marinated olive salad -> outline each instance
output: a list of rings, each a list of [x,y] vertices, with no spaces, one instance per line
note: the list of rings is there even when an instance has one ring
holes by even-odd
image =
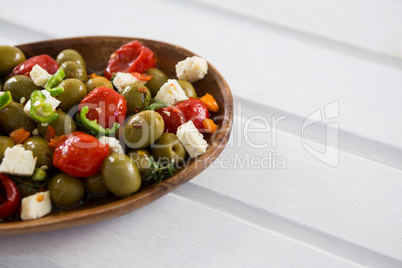
[[[107,195],[114,195],[123,198],[133,194],[144,185],[171,177],[177,168],[187,160],[202,155],[208,146],[204,133],[214,133],[218,128],[209,115],[218,111],[219,107],[213,96],[209,94],[199,97],[192,83],[204,78],[208,71],[207,61],[197,56],[188,57],[175,65],[177,79],[171,79],[158,68],[153,51],[136,40],[122,46],[111,55],[103,76],[87,73],[85,61],[78,51],[67,49],[60,52],[55,59],[45,54],[27,58],[18,47],[0,46],[0,77],[1,81],[0,102],[0,221],[37,219],[51,212],[76,207],[90,198],[101,198]]]

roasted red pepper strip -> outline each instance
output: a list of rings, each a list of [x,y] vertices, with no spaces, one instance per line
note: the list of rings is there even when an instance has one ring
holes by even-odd
[[[104,128],[108,128],[112,129],[115,122],[120,123],[118,124],[123,125],[127,111],[127,102],[124,97],[117,92],[112,89],[105,87],[99,87],[89,93],[81,102],[79,106],[80,113],[83,106],[88,106],[89,110],[85,117],[91,120],[97,120],[97,124],[98,124]]]
[[[191,120],[194,124],[197,129],[201,132],[205,132],[204,129],[203,123],[202,123],[205,118],[209,119],[209,113],[205,103],[198,99],[190,97],[188,100],[182,102],[177,105],[163,108],[155,110],[163,117],[165,127],[164,131],[167,132],[176,134],[177,128],[181,125]]]
[[[96,118],[95,120],[91,120],[86,117],[86,115],[89,111],[88,105],[81,108],[80,117],[81,121],[87,129],[91,131],[94,135],[109,136],[113,135],[119,130],[120,124],[116,122],[114,122],[114,124],[112,128],[111,129],[107,128],[106,129],[102,127],[102,126],[98,124]]]
[[[48,124],[47,129],[45,136],[45,140],[48,141],[50,141],[52,139],[56,136],[56,132],[54,128],[50,125],[49,126]]]
[[[35,65],[37,64],[47,71],[50,74],[55,74],[59,67],[56,61],[48,55],[44,54],[32,57],[23,62],[14,68],[13,72],[12,72],[11,76],[18,75],[25,75],[30,76],[30,72]]]
[[[102,166],[103,161],[109,152],[109,148],[108,144],[102,144],[98,139],[91,135],[78,131],[68,134],[67,139],[66,139],[56,147],[53,157],[53,165],[66,173],[76,177],[88,177],[96,174]]]
[[[10,217],[17,209],[20,202],[20,196],[17,188],[13,181],[7,176],[3,174],[0,174],[0,218],[2,219]]]
[[[126,44],[121,47],[111,55],[106,69],[104,74],[107,79],[111,78],[113,73],[122,72],[126,72],[130,73],[134,72],[143,73],[150,68],[156,67],[156,61],[154,57],[154,53],[147,47],[143,45],[139,42],[135,40]]]

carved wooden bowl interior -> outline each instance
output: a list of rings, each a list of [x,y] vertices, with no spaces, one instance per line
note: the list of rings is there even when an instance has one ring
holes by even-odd
[[[208,73],[205,78],[193,84],[199,96],[209,93],[214,96],[220,108],[212,117],[219,127],[215,135],[206,137],[209,144],[207,152],[195,160],[191,160],[189,165],[178,170],[174,176],[161,182],[142,187],[139,191],[129,197],[122,199],[110,195],[104,198],[91,198],[81,206],[61,212],[54,212],[39,219],[30,221],[20,221],[0,223],[0,235],[6,235],[49,231],[74,227],[106,220],[122,215],[137,209],[163,196],[193,178],[209,166],[218,156],[224,148],[228,141],[232,125],[233,103],[231,92],[226,82],[217,70],[209,64]],[[55,58],[60,51],[69,48],[79,51],[86,62],[88,74],[96,73],[103,76],[110,55],[128,41],[137,40],[154,51],[158,67],[171,78],[176,78],[175,67],[177,62],[195,54],[181,47],[162,42],[131,37],[92,36],[51,40],[19,45],[18,46],[25,54],[27,58],[41,54],[47,54]]]

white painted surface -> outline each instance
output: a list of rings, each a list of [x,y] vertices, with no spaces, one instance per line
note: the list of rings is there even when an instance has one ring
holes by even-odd
[[[348,45],[402,59],[402,35],[400,29],[402,22],[402,5],[401,1],[389,0],[373,0],[369,1],[361,0],[350,0],[326,1],[312,0],[298,1],[286,0],[282,1],[266,0],[253,0],[249,1],[233,0],[222,0],[218,1],[208,0],[189,0],[196,2],[209,5],[227,12],[232,12],[238,15],[260,20],[267,23],[281,27],[289,28],[291,30],[304,32],[320,38],[328,39],[334,42],[343,43]]]
[[[377,1],[338,1],[333,3],[310,0],[301,2],[295,1],[242,1],[152,1],[116,1],[114,6],[108,1],[85,2],[72,0],[63,8],[65,14],[73,14],[88,21],[89,25],[78,19],[65,21],[52,1],[37,1],[35,5],[47,6],[33,14],[33,4],[29,1],[1,1],[0,6],[0,44],[15,44],[57,37],[92,35],[134,36],[161,40],[181,45],[204,57],[222,72],[235,95],[236,107],[236,122],[230,144],[216,163],[189,183],[150,205],[127,215],[105,222],[77,228],[47,233],[6,237],[0,240],[0,266],[23,267],[34,261],[39,266],[80,266],[197,267],[402,267],[402,154],[400,105],[402,83],[401,38],[401,1],[382,0],[380,9]],[[308,115],[335,101],[339,105],[328,129],[321,122],[302,130],[303,124]],[[277,132],[244,135],[244,126],[252,116],[259,116],[272,126],[272,116],[280,119]],[[322,150],[327,133],[334,134],[339,123],[339,136],[329,137],[328,156],[335,151],[335,168],[313,157],[308,151]],[[276,161],[276,168],[241,167],[241,161],[248,155],[251,159]],[[255,120],[248,126],[262,129],[262,121]],[[268,147],[257,149],[251,143],[259,145],[269,143]],[[305,136],[305,148],[301,139],[303,132]]]
[[[45,10],[38,10],[37,16],[47,19],[32,21],[29,0],[21,4],[6,0],[0,7],[0,18],[16,25],[34,29],[40,37],[61,37],[83,35],[104,35],[137,36],[160,40],[178,44],[196,52],[208,60],[217,67],[228,81],[234,94],[289,115],[296,115],[304,119],[318,109],[334,101],[339,100],[341,122],[340,127],[344,132],[351,134],[344,138],[341,134],[340,142],[345,150],[382,162],[385,148],[392,147],[398,159],[394,166],[401,168],[402,142],[398,134],[402,132],[402,120],[397,112],[402,94],[401,60],[382,57],[371,53],[319,39],[297,32],[271,26],[258,21],[228,14],[224,12],[184,1],[168,1],[155,0],[141,3],[144,12],[136,13],[135,20],[131,19],[134,8],[115,9],[121,15],[113,18],[113,23],[108,15],[113,9],[108,2],[100,1],[90,7],[93,23],[97,27],[83,27],[82,20],[69,20],[68,27],[61,28],[56,22],[49,25],[49,21],[60,21],[58,13]],[[89,13],[84,9],[78,10],[74,7],[81,5],[81,1],[74,0],[64,8],[66,14],[75,14],[79,17],[86,17]],[[20,35],[13,30],[11,35],[17,39],[25,41],[26,31]],[[358,146],[354,140],[368,140]],[[18,8],[19,16],[15,16],[12,11]],[[129,5],[129,1],[119,1],[124,6]],[[101,10],[110,10],[107,14]],[[246,74],[250,79],[245,79]]]

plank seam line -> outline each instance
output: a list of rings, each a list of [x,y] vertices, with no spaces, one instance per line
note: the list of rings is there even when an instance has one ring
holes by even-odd
[[[339,137],[338,144],[328,143],[327,146],[331,148],[336,148],[345,153],[351,155],[375,162],[375,163],[390,167],[398,171],[402,171],[402,163],[401,161],[402,149],[380,141],[374,140],[364,136],[339,128]],[[247,116],[254,115],[262,115],[268,118],[271,116],[286,115],[286,120],[282,121],[287,123],[284,128],[282,122],[279,123],[277,130],[288,135],[301,139],[301,129],[304,119],[304,117],[278,109],[266,104],[261,104],[234,94],[234,102],[240,102],[242,106],[242,115],[243,119],[247,119]],[[305,140],[308,140],[309,142],[322,145],[324,142],[311,137],[310,135],[305,135]],[[325,123],[317,123],[318,127],[325,127]],[[361,148],[364,148],[366,153],[360,153]],[[236,103],[235,106],[235,110],[234,115],[236,115]],[[252,113],[245,111],[249,109]],[[236,127],[235,123],[232,132]]]
[[[20,42],[30,42],[34,40],[42,40],[55,38],[45,33],[23,26],[7,21],[3,19],[0,19],[0,29],[2,29],[2,31],[1,35],[6,37],[7,38]]]
[[[257,27],[263,28],[269,31],[283,36],[290,37],[299,41],[301,40],[308,43],[313,43],[320,46],[348,55],[365,60],[371,61],[397,69],[402,69],[402,58],[395,57],[382,53],[377,52],[353,45],[348,43],[300,30],[276,23],[271,21],[253,17],[247,14],[242,13],[216,6],[196,0],[174,0],[177,2],[191,4],[198,8],[203,8],[208,10],[207,12],[223,13],[237,20],[241,19],[247,23],[253,24]]]
[[[240,200],[223,195],[201,186],[197,185],[192,182],[189,182],[168,194],[181,199],[226,215],[246,224],[254,226],[266,232],[272,233],[312,249],[357,265],[361,265],[365,266],[369,264],[378,267],[401,267],[402,262],[398,260],[353,243],[323,232],[302,224],[298,223],[244,202]]]

